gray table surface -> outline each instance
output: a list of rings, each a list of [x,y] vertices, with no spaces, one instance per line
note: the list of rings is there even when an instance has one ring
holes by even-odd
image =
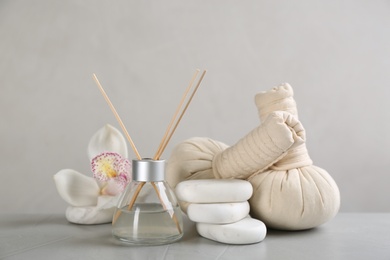
[[[295,232],[290,232],[269,230],[264,242],[250,245],[230,245],[219,243],[200,237],[196,232],[194,223],[186,219],[184,228],[185,234],[180,241],[169,245],[136,247],[132,246],[118,246],[111,237],[111,225],[77,225],[68,223],[63,215],[12,215],[0,214],[0,259],[116,259],[256,259],[375,259],[390,259],[390,213],[366,214],[339,213],[333,220],[321,226],[311,230]]]

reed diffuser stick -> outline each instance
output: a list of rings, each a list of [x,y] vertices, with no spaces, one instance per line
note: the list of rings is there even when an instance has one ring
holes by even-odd
[[[130,211],[134,204],[141,190],[146,183],[147,182],[141,182],[138,186],[130,202],[129,201],[128,210]],[[121,214],[121,211],[117,211],[113,218],[112,224],[113,226]],[[159,193],[158,196],[160,196]]]
[[[159,190],[155,183],[151,182],[153,183],[151,183],[154,189],[157,194],[160,201],[163,206],[164,210],[169,210],[166,206],[163,199],[160,194]],[[180,224],[173,209],[172,210],[172,214],[171,216],[176,225],[177,228],[179,233],[180,233],[181,235],[182,231],[180,227]]]
[[[105,91],[104,90],[97,77],[96,74],[93,74],[93,78],[97,85],[103,96],[113,113],[117,120],[119,124],[126,136],[134,152],[139,160],[143,159],[142,158],[139,153],[132,139],[129,134],[120,117],[116,110]]]
[[[179,105],[175,112],[175,113],[164,135],[153,159],[154,160],[158,160],[165,149],[171,138],[182,118],[194,96],[202,81],[207,71],[204,70],[194,89],[187,102],[178,119],[174,125],[174,123],[185,100],[200,70],[197,70],[185,92]],[[95,74],[93,74],[93,78],[110,108],[113,113],[126,136],[136,155],[139,161],[143,159],[138,152],[134,143],[115,108],[103,88]],[[136,190],[127,207],[130,212],[139,194],[146,183],[147,182],[141,182],[136,189]],[[160,192],[155,183],[151,182],[152,185],[164,209],[167,209],[167,206],[161,196]],[[179,222],[174,211],[171,217],[176,225],[178,229],[179,233],[182,233]],[[114,225],[117,220],[121,214],[121,211],[117,211],[113,218],[112,224]],[[173,129],[171,131],[172,125]]]
[[[184,108],[174,127],[170,133],[165,139],[164,143],[159,151],[155,157],[157,160],[160,158],[166,147],[174,133],[177,127],[185,113],[194,96],[198,89],[206,73],[206,70],[204,70],[196,86],[188,100]]]
[[[159,159],[156,157],[159,155],[162,148],[163,147],[167,137],[168,137],[169,133],[174,122],[176,118],[179,113],[182,106],[189,92],[192,87],[195,80],[200,70],[198,69],[197,69],[188,86],[185,91],[179,104],[170,122],[162,139],[154,156],[153,159],[155,160]]]

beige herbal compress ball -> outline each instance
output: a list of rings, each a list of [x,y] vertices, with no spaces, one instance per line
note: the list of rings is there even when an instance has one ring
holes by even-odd
[[[340,195],[339,190],[335,182],[328,172],[321,168],[313,165],[307,151],[305,143],[303,143],[289,150],[286,156],[271,166],[268,170],[256,173],[247,179],[253,184],[254,192],[250,200],[251,210],[252,216],[262,220],[268,227],[277,229],[290,230],[299,230],[312,228],[322,224],[333,218],[338,212],[340,205]],[[266,92],[262,92],[256,95],[255,101],[258,108],[261,121],[267,120],[268,115],[276,111],[287,111],[298,116],[295,100],[293,98],[293,90],[289,84],[285,83]]]
[[[220,142],[207,138],[195,137],[178,144],[174,149],[167,165],[167,181],[174,188],[180,181],[195,179],[240,179],[247,180],[253,185],[253,195],[249,201],[251,209],[251,216],[262,221],[270,228],[286,230],[299,230],[312,228],[322,224],[334,217],[338,212],[340,204],[340,196],[338,188],[331,176],[323,169],[313,165],[312,161],[308,155],[305,143],[305,131],[298,119],[297,110],[291,86],[284,84],[269,91],[260,93],[256,97],[256,103],[262,123],[230,147]]]

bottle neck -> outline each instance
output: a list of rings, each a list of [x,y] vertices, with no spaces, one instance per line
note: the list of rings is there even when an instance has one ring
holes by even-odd
[[[164,181],[165,177],[165,160],[155,160],[147,158],[143,158],[145,159],[137,160],[132,160],[132,180],[134,181],[145,182],[149,182]]]

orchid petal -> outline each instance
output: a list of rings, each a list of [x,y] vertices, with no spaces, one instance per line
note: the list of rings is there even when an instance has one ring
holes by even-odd
[[[88,154],[90,161],[99,154],[104,151],[109,151],[118,153],[127,159],[128,153],[126,140],[119,130],[112,126],[107,124],[97,131],[91,138],[88,145]]]
[[[118,176],[117,178],[109,179],[111,180],[107,181],[105,186],[101,189],[101,193],[104,195],[109,195],[114,196],[119,194],[124,191],[125,188],[128,183],[128,180],[123,176]]]
[[[100,189],[95,179],[91,177],[86,176],[76,171],[69,169],[63,169],[54,175],[54,179],[59,195],[69,204],[73,206],[93,206],[97,204],[98,197],[100,192]]]

